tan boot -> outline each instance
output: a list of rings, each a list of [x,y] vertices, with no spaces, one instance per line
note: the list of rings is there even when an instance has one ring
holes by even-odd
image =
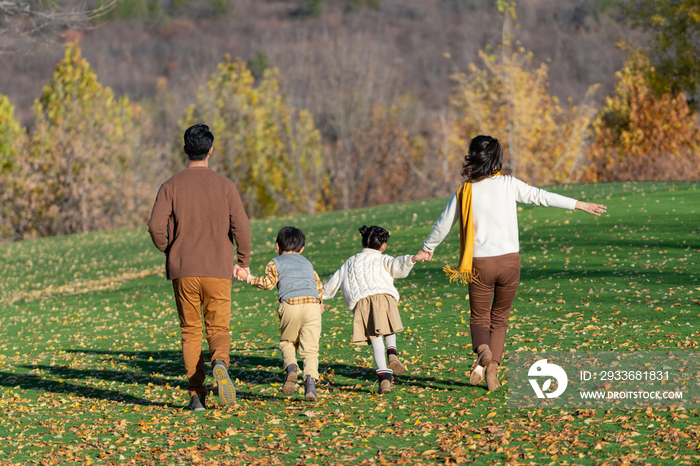
[[[407,371],[405,366],[401,363],[396,354],[388,354],[388,364],[389,368],[393,371],[395,375],[404,375]]]
[[[391,383],[393,378],[391,373],[380,373],[378,375],[379,385],[378,394],[385,394],[391,392]]]
[[[501,386],[500,382],[498,380],[497,374],[499,363],[493,362],[486,368],[486,377],[487,386],[489,391],[493,391],[497,389]]]
[[[487,344],[483,344],[478,347],[476,352],[478,357],[476,362],[471,372],[470,377],[470,385],[476,385],[481,383],[484,377],[484,372],[483,368],[488,367],[491,361],[492,354],[490,349]],[[483,369],[478,369],[480,365]]]

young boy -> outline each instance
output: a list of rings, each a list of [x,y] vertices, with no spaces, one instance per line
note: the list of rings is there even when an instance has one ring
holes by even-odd
[[[277,286],[280,305],[278,311],[280,322],[280,348],[286,373],[283,389],[285,395],[292,395],[296,389],[298,366],[296,356],[298,348],[304,367],[305,400],[316,402],[317,398],[315,383],[319,380],[318,370],[319,358],[319,342],[321,330],[321,315],[323,311],[323,286],[311,263],[301,255],[305,245],[305,237],[302,231],[294,227],[284,227],[279,231],[276,241],[278,256],[267,264],[264,276],[254,277],[244,269],[238,269],[237,278],[262,289],[270,290]]]

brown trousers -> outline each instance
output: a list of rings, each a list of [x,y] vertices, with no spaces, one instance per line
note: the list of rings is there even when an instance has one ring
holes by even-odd
[[[183,277],[172,281],[182,336],[182,346],[184,365],[189,382],[188,389],[190,396],[197,394],[206,394],[208,389],[204,386],[205,374],[204,357],[202,349],[203,320],[205,327],[206,337],[212,361],[217,360],[223,361],[228,367],[230,360],[230,352],[231,340],[229,332],[231,309],[231,295],[232,279],[201,277]]]
[[[492,361],[501,364],[511,307],[516,294],[519,283],[521,263],[520,256],[517,252],[500,256],[473,258],[473,268],[476,272],[478,278],[469,284],[470,313],[470,326],[473,350],[484,344],[488,344],[492,352]]]

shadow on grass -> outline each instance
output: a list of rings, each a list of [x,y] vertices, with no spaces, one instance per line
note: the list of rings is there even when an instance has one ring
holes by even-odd
[[[172,407],[171,403],[153,402],[149,400],[121,392],[120,390],[111,390],[85,386],[53,380],[47,380],[41,377],[30,374],[16,374],[4,372],[0,372],[0,386],[11,387],[19,387],[24,390],[34,390],[73,395],[85,398],[114,401],[139,405],[159,406],[166,407]],[[31,366],[34,367],[43,367],[41,366]]]
[[[184,369],[180,351],[121,351],[66,349],[66,352],[97,355],[103,359],[102,364],[112,364],[130,367],[126,369],[73,369],[64,365],[45,366],[39,365],[25,365],[29,369],[40,369],[51,373],[56,377],[76,379],[99,379],[127,384],[152,385],[179,384],[181,389],[185,390]],[[284,378],[280,359],[237,354],[233,353],[229,370],[231,378],[243,384],[256,385],[269,385],[275,383],[282,383]],[[376,379],[376,371],[372,368],[339,363],[322,364],[318,367],[323,379],[320,386],[358,392],[372,392]],[[456,390],[461,390],[469,385],[464,381],[414,375],[396,376],[395,385],[402,386]],[[90,397],[122,400],[140,404],[155,404],[137,397],[107,390],[103,390]],[[247,390],[237,390],[239,398],[255,400],[270,400],[276,397]],[[45,385],[55,385],[55,382],[45,381]],[[88,388],[75,386],[85,392]],[[170,377],[179,379],[174,382]],[[62,391],[72,391],[68,388]]]

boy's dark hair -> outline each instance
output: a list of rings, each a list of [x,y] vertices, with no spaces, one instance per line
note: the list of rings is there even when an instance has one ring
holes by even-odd
[[[495,137],[480,135],[471,140],[468,153],[465,157],[465,161],[462,170],[460,174],[471,182],[476,182],[491,176],[495,174],[501,170],[503,163],[503,148]]]
[[[188,156],[189,160],[195,161],[204,160],[207,156],[214,142],[214,136],[209,130],[209,126],[202,124],[198,124],[190,127],[184,132],[184,139],[185,149]]]
[[[359,230],[362,236],[362,246],[365,248],[369,248],[379,250],[383,244],[388,242],[390,238],[389,232],[384,228],[377,226],[362,226]]]
[[[276,241],[279,247],[280,252],[288,252],[286,251],[300,252],[305,245],[305,235],[300,229],[290,226],[281,229],[278,233]]]

